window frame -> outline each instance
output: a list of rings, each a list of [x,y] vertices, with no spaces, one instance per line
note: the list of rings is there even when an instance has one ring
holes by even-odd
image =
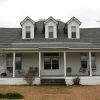
[[[96,55],[93,51],[91,54],[91,66],[93,71],[97,70],[96,69]]]
[[[16,54],[15,63],[15,70],[22,70],[22,54]],[[17,63],[20,62],[20,68],[16,68],[18,67],[17,64]],[[19,58],[20,56],[20,61],[17,61],[17,56]]]
[[[50,55],[46,56],[44,54],[44,70],[59,70],[60,66],[59,65],[59,53],[57,57],[57,55],[52,56],[54,55]],[[45,69],[45,57],[49,58],[50,60],[50,65],[51,65],[49,69]],[[53,64],[52,66],[53,62],[53,59],[56,58],[58,59],[58,68],[53,68]]]
[[[81,59],[80,57],[81,62],[81,65],[82,68],[87,68],[88,66],[88,58],[87,53],[81,53],[80,55]],[[85,67],[83,66],[82,65],[85,65],[83,64],[82,63],[86,63],[86,66]]]
[[[7,54],[6,58],[6,62],[7,70],[11,71],[12,69],[13,71],[13,54],[9,53],[10,54]],[[15,70],[22,70],[22,55],[20,54],[16,54],[15,61]],[[21,68],[19,69],[16,68],[17,63],[16,65],[17,61],[16,63],[16,58],[20,56],[21,58]],[[10,64],[9,65],[9,63],[10,63]]]
[[[71,37],[72,39],[76,39],[77,37],[77,36],[76,33],[77,35],[77,30],[76,26],[71,26]],[[74,32],[72,28],[75,28],[75,30]],[[74,34],[74,35],[73,36],[73,34]],[[76,37],[73,37],[74,36]]]
[[[25,35],[26,39],[30,39],[31,37],[31,26],[25,26]],[[28,35],[30,37],[27,37],[27,33]],[[26,29],[29,28],[29,30]]]
[[[49,26],[48,27],[48,35],[49,39],[53,39],[54,38],[54,26]],[[53,30],[51,33],[50,31],[50,27],[52,27],[52,31]],[[51,35],[49,34],[52,33],[52,37],[50,37]]]

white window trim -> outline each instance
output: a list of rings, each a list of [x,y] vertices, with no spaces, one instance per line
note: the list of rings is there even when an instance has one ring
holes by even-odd
[[[51,65],[51,69],[44,69],[45,70],[60,70],[60,57],[58,55],[59,64],[59,68],[57,69],[52,69],[52,60],[50,61]],[[58,57],[56,56],[45,56],[48,57],[53,58],[54,57]],[[44,56],[43,58],[43,68],[44,68]]]

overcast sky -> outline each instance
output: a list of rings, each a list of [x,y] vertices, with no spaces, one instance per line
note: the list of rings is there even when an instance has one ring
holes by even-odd
[[[64,22],[67,22],[70,18],[74,16],[79,19],[82,23],[81,27],[100,27],[100,22],[96,22],[96,21],[100,21],[100,0],[0,0],[0,27],[20,27],[20,22],[27,16],[31,17],[34,21],[38,21],[38,19],[46,19],[50,16],[54,17],[56,19],[60,19]]]

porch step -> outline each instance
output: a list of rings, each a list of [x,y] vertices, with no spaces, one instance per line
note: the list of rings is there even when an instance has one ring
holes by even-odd
[[[65,79],[41,79],[41,85],[65,85]]]

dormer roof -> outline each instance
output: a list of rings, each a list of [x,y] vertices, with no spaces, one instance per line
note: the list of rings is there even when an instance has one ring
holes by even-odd
[[[45,25],[48,21],[52,20],[55,24],[58,24],[58,22],[51,16],[44,22]]]
[[[72,17],[67,23],[68,24],[74,20],[75,21],[80,25],[81,25],[81,23],[76,17]]]
[[[28,20],[33,24],[35,24],[35,20],[34,22],[28,15],[20,24],[21,24],[21,26]]]

